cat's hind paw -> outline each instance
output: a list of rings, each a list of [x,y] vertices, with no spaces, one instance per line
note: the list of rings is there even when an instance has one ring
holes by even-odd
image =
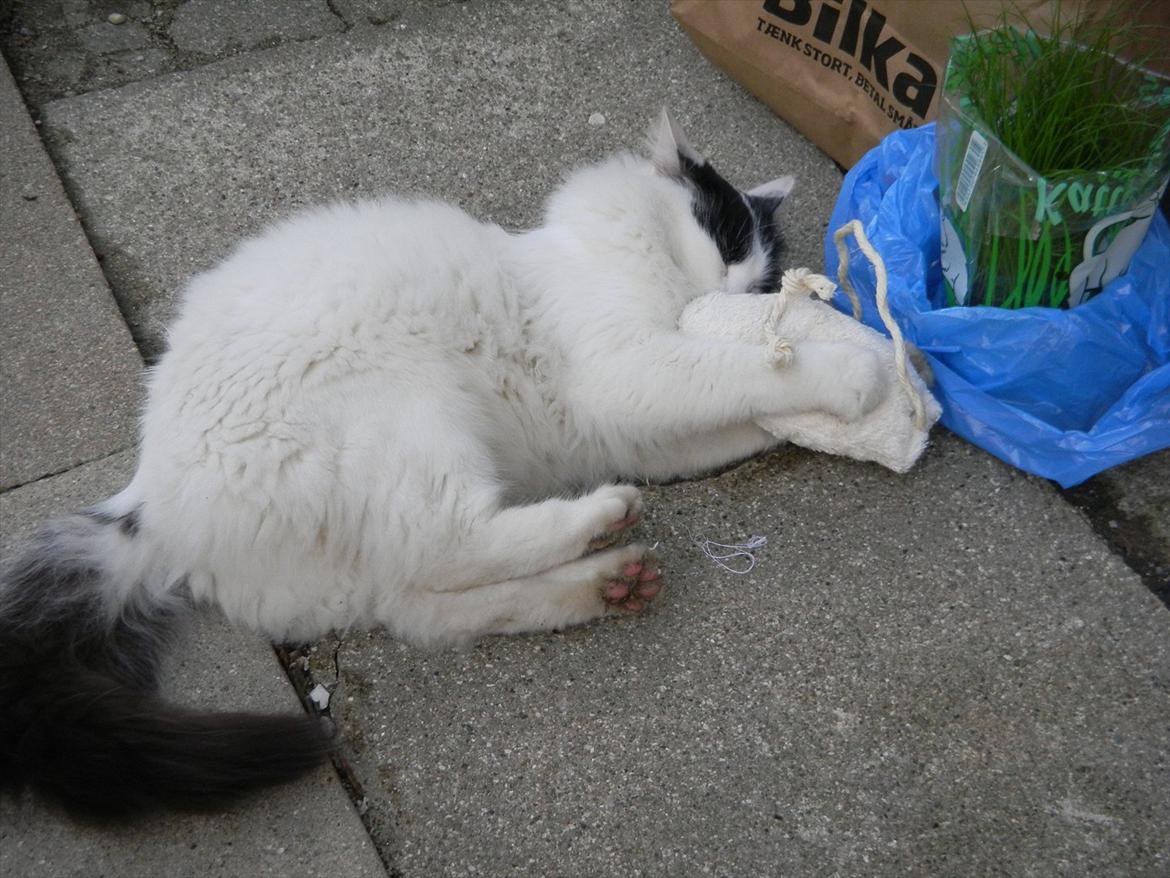
[[[642,612],[661,592],[663,584],[661,566],[657,558],[647,551],[640,560],[627,562],[622,568],[620,577],[607,582],[602,591],[605,602],[612,608],[630,613]]]
[[[638,523],[642,517],[643,507],[640,491],[632,486],[615,485],[602,487],[589,498],[597,503],[597,511],[594,534],[587,546],[587,552],[594,552],[613,545],[623,533]]]

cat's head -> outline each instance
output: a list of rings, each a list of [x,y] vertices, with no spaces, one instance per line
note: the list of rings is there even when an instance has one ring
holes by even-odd
[[[722,288],[727,293],[774,292],[779,282],[781,246],[777,224],[777,211],[794,186],[794,179],[788,175],[745,191],[739,190],[719,175],[707,160],[692,147],[677,124],[664,109],[658,121],[652,128],[648,137],[650,158],[658,172],[686,186],[691,191],[691,210],[698,224],[714,244],[724,265],[725,282]]]

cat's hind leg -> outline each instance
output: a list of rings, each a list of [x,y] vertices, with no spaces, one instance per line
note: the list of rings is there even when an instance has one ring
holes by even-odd
[[[388,623],[396,630],[415,641],[437,645],[467,643],[485,635],[552,630],[587,622],[612,612],[640,612],[661,593],[661,570],[657,560],[644,545],[633,544],[594,553],[533,575],[457,590],[418,589],[403,596]]]
[[[468,520],[450,538],[444,555],[433,572],[433,589],[456,591],[525,577],[555,568],[614,542],[640,519],[642,508],[639,489],[626,485],[607,485],[576,499],[554,498],[527,505],[504,507],[489,505]]]
[[[409,640],[436,643],[465,640],[485,634],[548,629],[583,622],[603,614],[613,605],[636,611],[656,593],[655,577],[645,565],[645,547],[633,546],[596,551],[599,545],[617,538],[638,520],[642,507],[639,490],[631,486],[606,485],[578,498],[556,497],[525,505],[507,505],[507,484],[499,477],[489,447],[466,429],[467,411],[474,411],[473,402],[409,395],[398,389],[393,401],[380,408],[394,416],[362,418],[360,434],[350,436],[344,495],[351,519],[360,522],[361,546],[351,554],[368,604],[364,613]],[[428,424],[425,431],[406,426],[417,421]]]

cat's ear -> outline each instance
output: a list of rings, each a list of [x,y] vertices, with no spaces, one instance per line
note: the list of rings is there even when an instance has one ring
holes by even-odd
[[[748,191],[747,195],[767,214],[775,221],[778,212],[784,201],[794,188],[795,180],[793,176],[784,176],[759,185]]]
[[[783,201],[791,192],[795,185],[795,178],[791,176],[783,176],[759,185],[748,191],[749,196]]]
[[[696,165],[705,165],[705,158],[692,148],[684,134],[668,111],[664,108],[659,117],[648,133],[648,144],[651,161],[660,172],[669,176],[681,176],[683,172],[682,162],[683,158]]]

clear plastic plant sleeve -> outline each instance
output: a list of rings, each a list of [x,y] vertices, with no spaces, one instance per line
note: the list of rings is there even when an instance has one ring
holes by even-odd
[[[1105,168],[1051,179],[1037,172],[1006,146],[972,110],[966,89],[979,87],[958,73],[971,46],[970,36],[954,39],[941,99],[937,135],[936,170],[940,186],[940,246],[947,304],[1016,308],[1038,306],[1069,308],[1087,301],[1123,273],[1146,234],[1170,173],[1170,120],[1149,143],[1147,151],[1126,169]],[[1140,71],[1144,78],[1142,100],[1161,112],[1170,107],[1170,79],[1148,71]]]

